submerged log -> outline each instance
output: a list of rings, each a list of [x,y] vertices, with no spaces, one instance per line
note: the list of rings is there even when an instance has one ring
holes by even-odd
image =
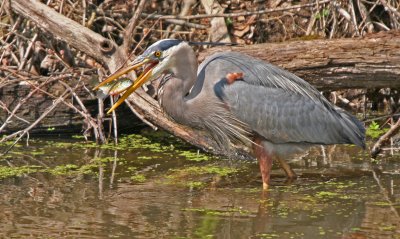
[[[238,50],[279,65],[296,73],[317,86],[327,86],[319,88],[332,88],[355,87],[359,88],[374,87],[399,87],[400,63],[400,37],[400,33],[394,31],[369,36],[363,39],[350,39],[303,41],[275,44],[266,44],[229,49]],[[10,2],[12,10],[24,17],[36,23],[40,28],[51,33],[57,38],[62,39],[72,47],[87,54],[97,60],[111,72],[115,72],[123,61],[127,60],[126,50],[98,34],[60,14],[38,1],[32,0],[14,0]],[[210,137],[199,132],[180,125],[172,121],[163,114],[155,100],[141,90],[130,96],[128,100],[136,111],[145,119],[198,147],[216,153],[227,154],[222,152]],[[223,50],[227,48],[218,48],[207,51],[206,55],[213,51]],[[365,81],[361,80],[364,76]],[[379,74],[380,78],[376,78]]]

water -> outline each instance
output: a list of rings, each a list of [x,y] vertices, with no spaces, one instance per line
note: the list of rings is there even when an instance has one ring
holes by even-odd
[[[200,154],[194,149],[164,135],[150,134],[145,138],[138,136],[125,137],[117,148],[109,144],[100,148],[90,143],[85,143],[80,139],[47,139],[31,140],[29,146],[21,144],[0,161],[0,238],[400,238],[400,155],[386,156],[377,162],[372,162],[365,153],[354,147],[342,146],[324,148],[324,154],[319,146],[300,159],[291,163],[300,178],[291,183],[286,182],[280,169],[274,168],[270,190],[266,193],[261,192],[261,181],[256,161],[233,161]],[[2,152],[7,145],[2,145]]]

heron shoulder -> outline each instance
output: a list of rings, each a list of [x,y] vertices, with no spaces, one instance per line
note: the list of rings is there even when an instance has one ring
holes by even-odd
[[[196,87],[202,88],[204,81],[211,81],[215,84],[227,74],[233,72],[242,72],[244,81],[252,85],[269,88],[278,88],[290,93],[299,94],[312,100],[320,102],[329,106],[326,99],[310,84],[294,74],[279,67],[269,63],[242,53],[234,52],[224,52],[220,53],[216,53],[210,56],[201,63],[198,70],[198,82],[196,82],[194,89],[200,90]]]

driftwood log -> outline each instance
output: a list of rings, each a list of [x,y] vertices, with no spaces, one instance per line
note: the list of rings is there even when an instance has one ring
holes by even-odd
[[[287,69],[302,77],[321,89],[360,88],[400,87],[400,32],[392,31],[368,36],[364,38],[327,40],[299,41],[274,44],[264,44],[249,46],[211,49],[200,55],[200,59],[209,54],[216,51],[227,50],[240,51],[268,61]],[[38,1],[32,0],[13,0],[10,7],[13,11],[34,22],[43,30],[51,33],[57,38],[62,39],[72,47],[94,58],[111,72],[115,71],[128,58],[126,45],[119,46],[98,34],[60,14]],[[210,138],[197,131],[192,130],[175,123],[163,114],[156,101],[141,90],[131,95],[128,100],[132,106],[143,118],[194,145],[207,151],[211,151],[215,153],[222,153]],[[131,37],[127,33],[125,37]]]
[[[213,53],[223,51],[238,51],[255,57],[264,60],[288,70],[302,78],[321,90],[328,90],[358,88],[370,89],[377,88],[400,88],[400,31],[391,31],[368,35],[362,38],[353,38],[326,40],[293,41],[282,43],[269,43],[238,47],[224,47],[212,48],[200,54],[200,60]]]

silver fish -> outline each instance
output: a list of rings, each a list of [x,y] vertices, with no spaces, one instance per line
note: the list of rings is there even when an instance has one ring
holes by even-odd
[[[122,77],[117,80],[106,84],[100,87],[99,88],[97,92],[97,97],[101,99],[103,99],[110,95],[117,95],[123,92],[132,85],[133,85],[133,81],[130,78],[126,77]]]

